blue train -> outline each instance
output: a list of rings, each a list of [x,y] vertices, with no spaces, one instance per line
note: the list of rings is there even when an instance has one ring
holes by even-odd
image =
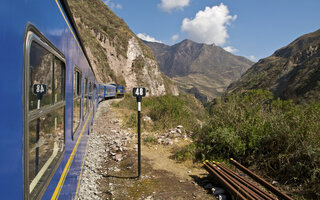
[[[1,132],[0,137],[0,183],[1,199],[76,199],[82,172],[88,138],[92,128],[94,116],[100,100],[123,95],[125,91],[123,86],[99,83],[88,60],[71,15],[67,2],[63,0],[29,1],[14,1],[6,0],[1,2],[0,11],[0,42],[1,46],[0,89],[1,96],[0,105],[1,112],[0,121]]]

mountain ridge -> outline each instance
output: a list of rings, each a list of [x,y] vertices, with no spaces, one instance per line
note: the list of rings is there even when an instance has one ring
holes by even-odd
[[[201,94],[195,94],[195,96],[207,96],[209,100],[219,96],[223,93],[229,84],[240,77],[253,63],[249,60],[243,57],[234,55],[215,45],[209,45],[195,42],[189,39],[184,40],[171,46],[160,43],[142,41],[149,46],[154,53],[161,71],[166,75],[172,78],[178,85],[180,89],[187,92],[193,91],[197,91]],[[197,89],[192,89],[194,87]]]
[[[270,56],[260,60],[249,69],[241,78],[230,85],[225,94],[236,93],[241,93],[253,89],[261,89],[270,90],[275,96],[284,99],[292,99],[298,102],[303,99],[320,99],[319,90],[320,92],[320,67],[319,69],[320,61],[320,29],[318,30],[301,36],[289,44],[277,50]]]

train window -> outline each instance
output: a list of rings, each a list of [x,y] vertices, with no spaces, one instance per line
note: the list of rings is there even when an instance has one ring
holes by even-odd
[[[52,104],[52,67],[53,55],[43,47],[41,46],[37,43],[36,42],[32,42],[30,49],[30,53],[29,82],[29,110],[33,110],[37,109],[38,100],[36,95],[33,94],[33,85],[36,84],[45,84],[47,88],[47,93],[42,97],[40,105],[41,108]]]
[[[56,103],[62,100],[64,100],[64,88],[65,79],[64,81],[65,73],[65,69],[64,65],[62,61],[56,58],[55,57],[54,68],[54,88],[54,103]]]
[[[49,41],[44,38],[40,40],[38,30],[37,33],[29,32],[26,41],[26,50],[25,65],[26,69],[24,82],[25,86],[24,95],[25,104],[24,109],[25,113],[24,138],[24,163],[25,173],[24,180],[25,196],[31,199],[40,198],[53,175],[61,159],[65,149],[65,69],[65,60],[63,56]],[[33,88],[35,84],[43,84],[46,88],[46,93],[39,95],[34,94]]]
[[[83,103],[83,117],[86,116],[87,112],[88,104],[88,78],[85,78],[84,84],[84,88]]]
[[[74,93],[73,102],[73,134],[74,134],[80,125],[81,115],[81,73],[79,69],[75,67],[74,74],[73,89]]]
[[[50,175],[52,170],[62,154],[64,149],[64,119],[65,111],[64,107],[62,107],[38,118],[33,120],[29,122],[29,184],[30,184],[29,188],[31,197],[35,197],[39,193],[42,188],[43,183],[47,180]]]
[[[89,85],[89,109],[91,109],[93,97],[92,86],[92,82],[90,82]]]
[[[76,68],[75,67],[74,76],[73,91],[74,97],[77,97],[81,95],[81,72]]]

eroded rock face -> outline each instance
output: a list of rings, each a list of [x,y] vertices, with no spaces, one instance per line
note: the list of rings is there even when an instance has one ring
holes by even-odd
[[[129,94],[134,86],[140,86],[147,87],[147,95],[154,96],[164,95],[170,93],[178,96],[178,90],[176,86],[168,81],[166,77],[161,73],[156,61],[151,50],[133,33],[124,21],[116,16],[103,2],[96,0],[81,2],[74,0],[68,0],[69,4],[79,31],[81,39],[83,42],[91,65],[98,81],[105,83],[115,83],[124,85]]]
[[[127,57],[128,57],[126,65],[123,70],[125,73],[124,78],[125,78],[128,90],[130,90],[136,86],[143,86],[147,87],[149,91],[148,94],[152,96],[157,96],[166,94],[163,78],[161,77],[161,73],[157,65],[156,61],[151,59],[144,56],[140,47],[138,41],[134,36],[128,41],[128,46]],[[135,60],[140,59],[141,66],[135,66]]]

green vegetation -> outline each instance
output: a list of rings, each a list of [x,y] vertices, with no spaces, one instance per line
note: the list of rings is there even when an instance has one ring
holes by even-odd
[[[289,100],[274,99],[272,93],[268,91],[258,90],[252,90],[242,95],[232,95],[216,101],[209,109],[211,114],[210,119],[195,133],[195,148],[192,146],[176,154],[181,160],[187,154],[186,150],[190,150],[195,153],[197,159],[204,160],[206,159],[211,160],[235,158],[237,160],[246,165],[254,166],[283,184],[288,184],[301,188],[300,194],[304,191],[307,198],[320,198],[320,128],[320,104],[316,103],[304,105],[298,105]]]
[[[165,130],[181,125],[188,130],[194,130],[194,128],[199,126],[198,120],[202,120],[206,117],[206,113],[203,107],[193,96],[189,95],[182,95],[178,96],[168,95],[156,97],[149,97],[143,98],[142,103],[142,118],[145,116],[149,116],[152,121],[152,125],[143,121],[142,119],[142,128],[146,129],[150,131]],[[136,111],[137,107],[136,99],[130,95],[126,95],[122,101],[114,105],[114,106],[131,110],[133,114],[128,114],[125,120],[128,126],[133,127],[136,125],[136,113],[133,111]]]
[[[154,134],[150,134],[152,135],[149,135],[143,138],[143,142],[147,144],[147,143],[151,143],[156,144],[157,143],[157,139]]]

